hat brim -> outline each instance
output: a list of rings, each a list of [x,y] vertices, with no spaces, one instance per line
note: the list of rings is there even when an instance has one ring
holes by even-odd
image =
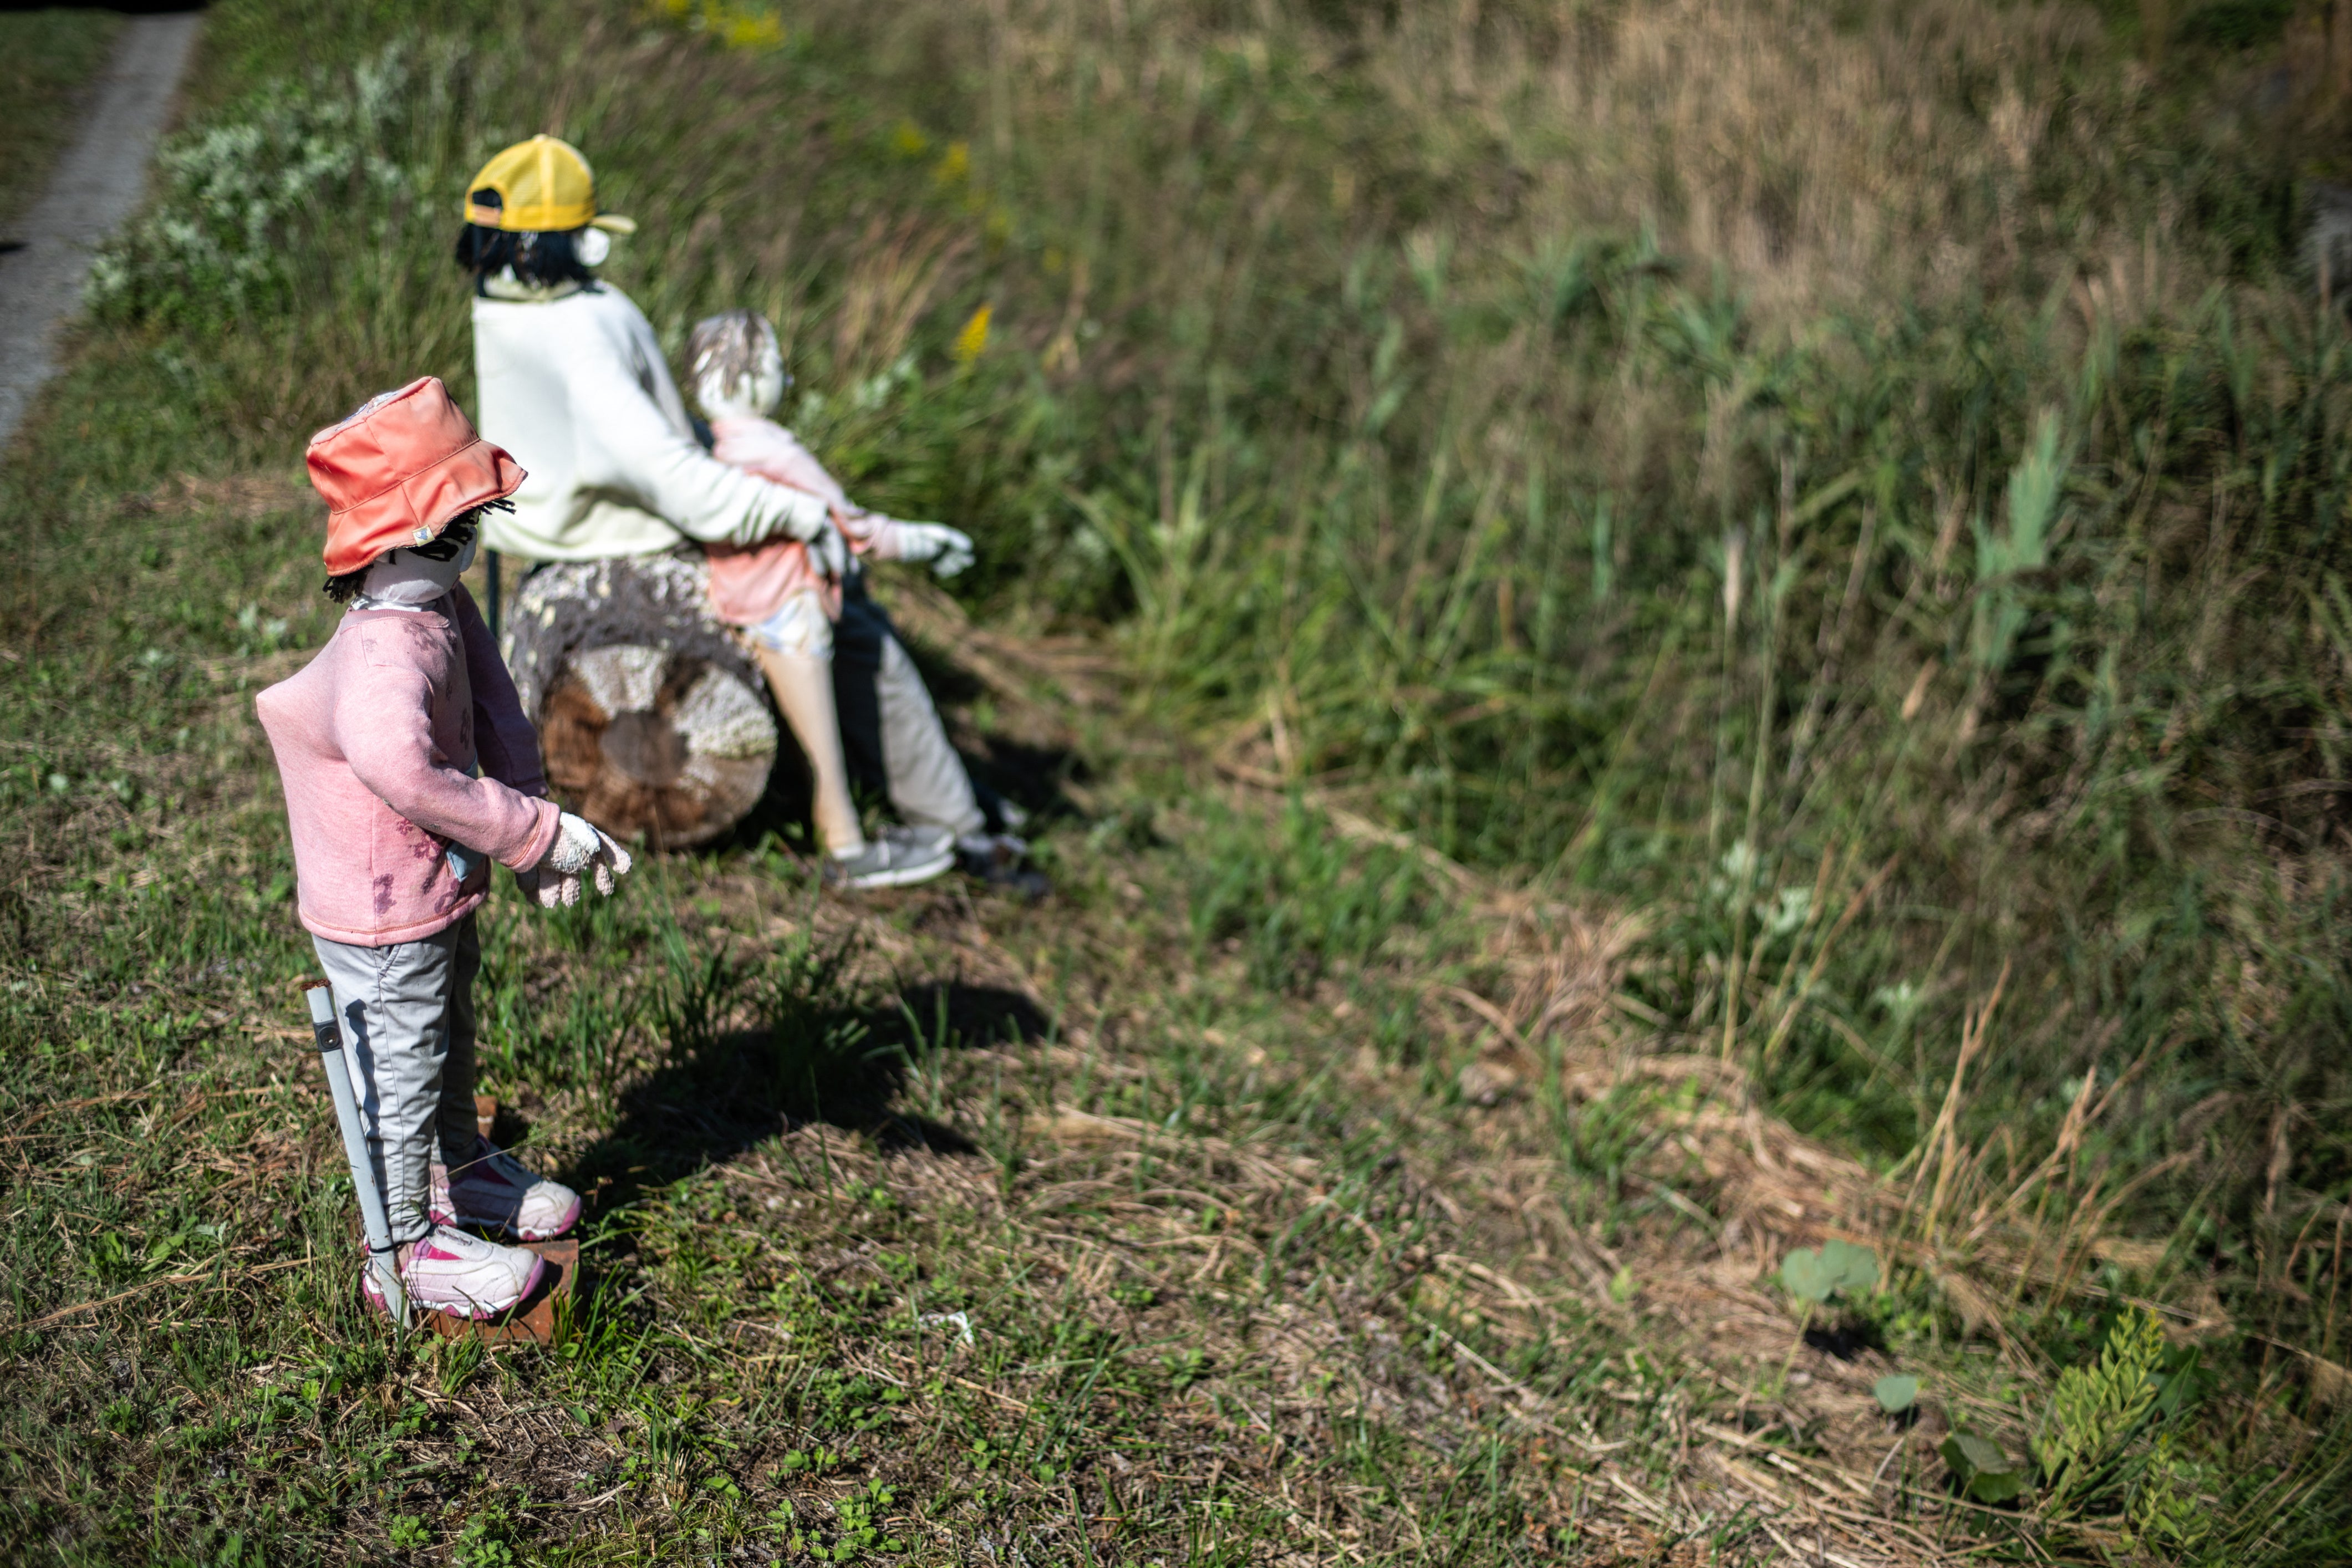
[[[463,207],[466,222],[507,232],[566,232],[589,226],[612,234],[632,235],[637,230],[635,219],[617,214],[592,214],[583,218],[576,210],[542,207],[510,209],[478,206],[468,201]]]
[[[331,576],[361,570],[389,551],[431,542],[458,518],[488,503],[513,494],[528,474],[504,449],[478,437],[389,489],[331,516],[324,562]]]

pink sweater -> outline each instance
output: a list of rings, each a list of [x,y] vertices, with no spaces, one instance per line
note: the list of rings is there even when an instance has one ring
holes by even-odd
[[[818,496],[825,501],[851,551],[895,560],[896,530],[891,521],[853,506],[838,483],[790,432],[769,419],[717,418],[711,426],[715,441],[712,456],[720,462],[786,487]],[[737,626],[756,626],[774,614],[793,594],[812,589],[818,591],[829,618],[839,619],[842,587],[823,576],[803,542],[780,534],[751,546],[708,544],[710,607],[719,619]]]
[[[460,586],[454,591],[455,620],[436,611],[357,610],[346,615],[325,647],[298,674],[257,695],[257,709],[279,765],[295,854],[299,919],[315,935],[356,946],[383,946],[428,937],[472,913],[488,893],[489,858],[520,870],[542,859],[558,833],[559,809],[546,799],[535,733],[522,713],[509,674],[470,596]],[[446,853],[452,843],[477,853],[462,882],[454,875]]]

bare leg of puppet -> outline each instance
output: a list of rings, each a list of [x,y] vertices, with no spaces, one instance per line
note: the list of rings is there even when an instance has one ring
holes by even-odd
[[[857,854],[866,846],[851,796],[835,704],[831,659],[814,654],[781,652],[761,647],[757,654],[776,700],[811,766],[813,780],[813,816],[824,850],[835,858]]]

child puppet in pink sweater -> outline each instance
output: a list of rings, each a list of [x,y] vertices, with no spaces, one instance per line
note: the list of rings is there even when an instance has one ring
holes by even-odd
[[[935,877],[953,866],[959,836],[978,834],[984,821],[971,783],[910,661],[894,646],[885,647],[878,681],[889,795],[908,823],[869,842],[854,806],[835,696],[833,626],[843,616],[843,582],[857,570],[845,559],[821,557],[831,534],[808,543],[782,535],[751,546],[708,545],[710,604],[718,618],[742,628],[813,773],[813,817],[826,853],[823,870],[827,884],[856,889],[909,884]],[[687,342],[690,381],[713,435],[713,454],[719,461],[823,499],[848,551],[877,560],[929,562],[939,576],[951,576],[973,562],[970,537],[943,524],[896,521],[860,508],[793,434],[769,418],[786,384],[780,345],[771,323],[752,310],[735,310],[698,321]]]
[[[458,577],[472,560],[480,514],[501,505],[525,476],[508,453],[482,440],[436,378],[426,377],[378,397],[311,439],[306,458],[312,482],[331,506],[324,554],[329,597],[351,605],[327,646],[297,675],[260,693],[256,703],[281,773],[296,862],[299,913],[331,984],[376,1180],[385,1198],[399,1268],[412,1303],[463,1317],[495,1316],[528,1296],[543,1268],[536,1255],[470,1232],[535,1241],[560,1235],[579,1218],[581,1201],[569,1188],[540,1177],[476,1132],[472,985],[480,960],[474,922],[496,860],[541,905],[577,902],[585,875],[605,894],[630,859],[608,837],[546,799],[536,739],[486,626]]]

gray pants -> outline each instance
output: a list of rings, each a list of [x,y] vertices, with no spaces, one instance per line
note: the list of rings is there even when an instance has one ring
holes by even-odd
[[[843,615],[835,626],[834,662],[836,700],[845,752],[852,778],[870,788],[880,785],[900,816],[911,825],[945,828],[959,835],[978,833],[987,821],[968,773],[950,742],[919,671],[895,636],[886,616],[856,580],[845,589]]]
[[[314,937],[314,948],[331,983],[371,1158],[395,1243],[416,1239],[428,1230],[429,1167],[436,1135],[446,1163],[470,1158],[477,1132],[475,1107],[475,1019],[470,990],[480,963],[475,920],[472,915],[423,940],[378,947],[355,946]]]
[[[894,637],[885,639],[877,681],[884,754],[890,802],[904,820],[913,825],[945,828],[960,835],[978,833],[985,821],[964,764],[950,744],[925,685],[903,647]]]

